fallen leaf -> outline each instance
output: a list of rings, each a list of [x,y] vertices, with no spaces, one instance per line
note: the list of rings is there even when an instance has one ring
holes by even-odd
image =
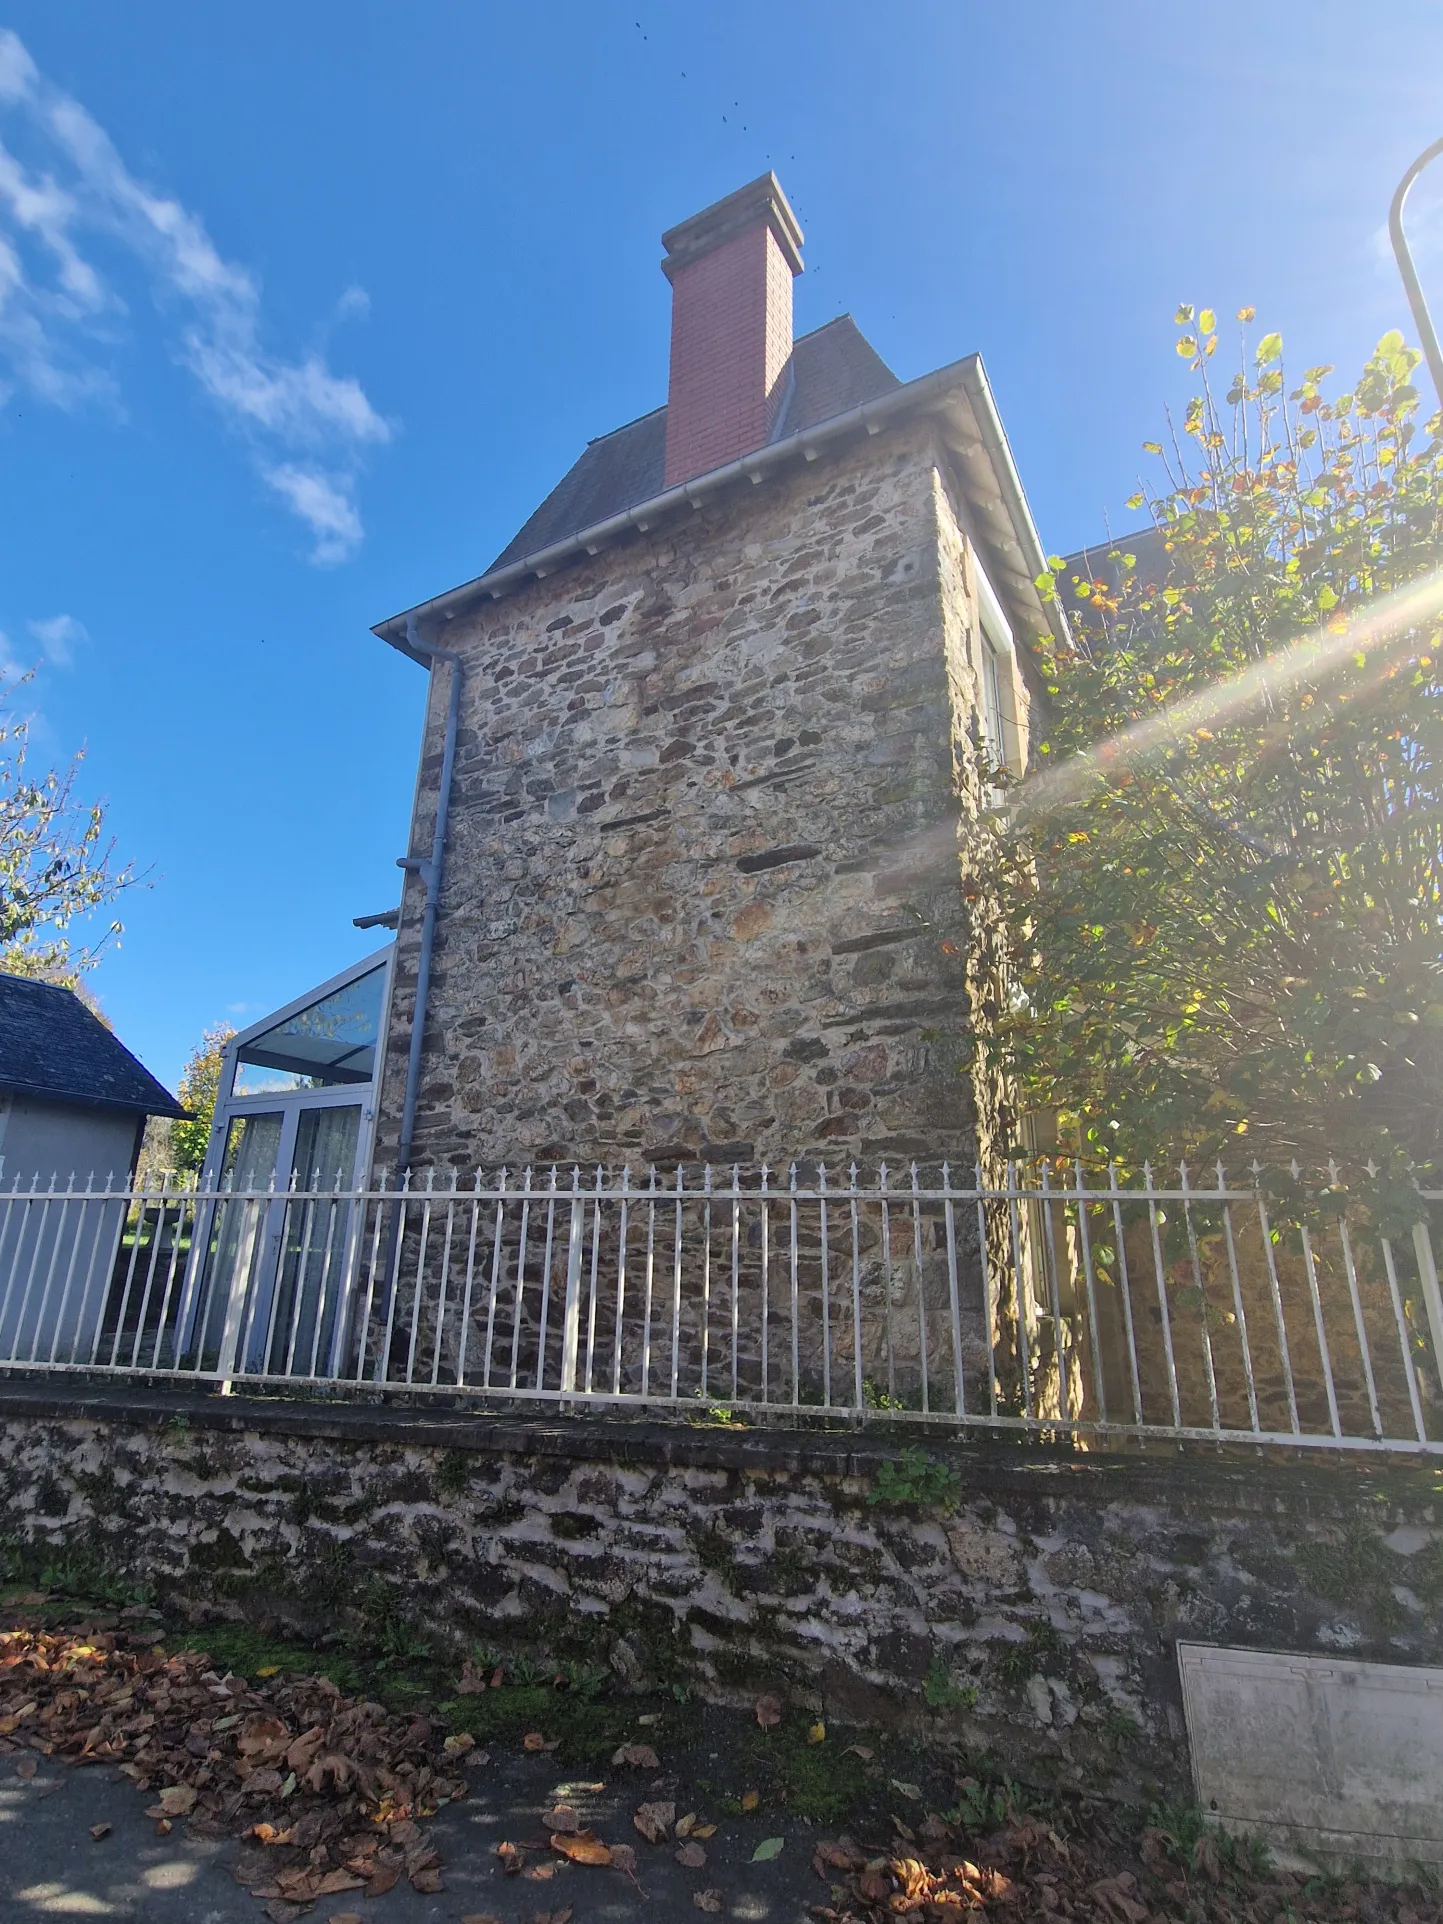
[[[629,1844],[619,1843],[610,1846],[612,1867],[617,1869],[634,1878],[637,1867],[637,1853]]]
[[[414,1871],[409,1878],[413,1888],[422,1894],[436,1894],[444,1891],[446,1887],[439,1870],[434,1868],[428,1868]]]
[[[305,1771],[325,1745],[325,1725],[317,1725],[306,1731],[289,1746],[285,1756],[285,1761],[290,1771],[294,1773]]]
[[[582,1827],[576,1812],[570,1805],[562,1803],[545,1813],[542,1820],[549,1832],[578,1832]]]
[[[819,1841],[814,1849],[813,1862],[819,1876],[830,1870],[853,1871],[863,1868],[866,1860],[861,1853],[845,1842],[832,1843],[827,1841]]]
[[[716,1834],[717,1828],[716,1824],[696,1824],[691,1833],[697,1840],[708,1840]]]
[[[291,1739],[287,1725],[275,1716],[257,1715],[247,1719],[238,1743],[239,1749],[244,1756],[255,1756],[268,1750],[282,1752]]]
[[[465,1753],[465,1768],[469,1770],[487,1765],[490,1761],[490,1752],[483,1749],[476,1749]]]
[[[506,1841],[497,1844],[495,1853],[505,1872],[513,1874],[520,1870],[525,1860],[523,1852],[515,1845]]]
[[[810,1726],[807,1733],[807,1740],[810,1745],[819,1745],[825,1741],[826,1733],[826,1727],[824,1722],[819,1721]]]
[[[1217,1883],[1221,1875],[1221,1868],[1216,1845],[1212,1835],[1205,1831],[1197,1838],[1193,1852],[1193,1866],[1212,1882]]]
[[[635,1811],[633,1821],[636,1828],[649,1843],[657,1844],[666,1841],[675,1819],[676,1811],[674,1802],[649,1802],[643,1804]]]
[[[276,1664],[259,1667],[254,1673],[257,1678],[263,1680],[279,1675],[284,1666]]]
[[[624,1744],[616,1750],[611,1759],[613,1765],[653,1771],[660,1769],[660,1760],[656,1751],[650,1746],[635,1744]]]
[[[529,1881],[547,1881],[555,1875],[559,1867],[553,1862],[549,1861],[523,1869],[522,1876]]]
[[[305,1774],[305,1783],[312,1792],[319,1794],[324,1793],[329,1781],[339,1792],[347,1789],[355,1774],[355,1769],[349,1758],[340,1753],[328,1751],[317,1757]]]
[[[163,1817],[155,1823],[155,1834],[161,1836],[166,1836],[170,1834],[173,1828],[173,1823],[171,1819]]]
[[[664,1713],[660,1712],[639,1714],[636,1721],[640,1727],[654,1727],[664,1721]]]
[[[858,1744],[854,1744],[847,1747],[843,1754],[856,1756],[864,1762],[871,1762],[875,1754],[872,1748]]]
[[[271,1846],[290,1844],[293,1836],[293,1829],[289,1828],[282,1830],[267,1822],[252,1825],[251,1833],[262,1845]]]
[[[401,1874],[401,1866],[392,1864],[379,1864],[366,1881],[365,1892],[367,1897],[383,1896],[393,1889],[400,1880]]]
[[[544,1751],[547,1747],[547,1741],[542,1733],[533,1731],[525,1734],[522,1741],[524,1750],[528,1752],[537,1752]]]
[[[775,1695],[768,1694],[757,1698],[755,1705],[755,1718],[758,1726],[765,1729],[777,1726],[781,1722],[782,1709],[780,1701]]]
[[[589,1831],[556,1833],[550,1840],[551,1848],[573,1862],[585,1865],[606,1866],[612,1863],[612,1853],[609,1847]]]
[[[744,1813],[749,1813],[759,1808],[760,1796],[758,1790],[752,1789],[744,1792],[740,1802],[741,1808]]]
[[[102,1822],[91,1827],[90,1834],[95,1841],[100,1841],[112,1833],[113,1824],[109,1822]]]
[[[169,1817],[187,1815],[195,1807],[197,1792],[192,1786],[174,1785],[162,1789],[159,1800],[159,1814]]]
[[[690,1835],[696,1826],[696,1813],[687,1813],[675,1821],[674,1834],[677,1839],[684,1839]]]
[[[724,1893],[719,1889],[710,1888],[692,1892],[692,1902],[697,1909],[707,1914],[721,1914],[725,1907]]]
[[[361,1914],[356,1912],[342,1912],[340,1913],[332,1913],[327,1924],[365,1924]]]
[[[891,1787],[912,1801],[923,1802],[924,1798],[922,1790],[914,1784],[893,1778],[890,1781]]]
[[[706,1850],[698,1843],[693,1841],[687,1841],[674,1853],[675,1861],[684,1868],[693,1870],[703,1868],[707,1860]]]
[[[455,1757],[463,1755],[475,1747],[475,1739],[471,1734],[462,1732],[446,1738],[443,1745],[444,1754],[449,1757]]]
[[[780,1837],[772,1837],[761,1840],[752,1854],[751,1862],[766,1862],[774,1859],[783,1851],[784,1839]]]
[[[530,1924],[569,1924],[573,1916],[573,1907],[568,1907],[552,1912],[541,1912],[533,1914]]]
[[[292,1920],[302,1915],[305,1906],[281,1899],[274,1899],[265,1905],[265,1915],[275,1924],[288,1924]]]
[[[485,1672],[471,1659],[466,1659],[463,1664],[460,1677],[455,1687],[459,1695],[482,1694],[488,1687],[488,1680]]]
[[[34,1777],[38,1768],[35,1759],[26,1757],[19,1760],[15,1766],[15,1775],[20,1778],[29,1780]]]
[[[1131,1894],[1134,1881],[1129,1873],[1124,1872],[1116,1876],[1100,1880],[1089,1887],[1089,1895],[1097,1899],[1110,1919],[1117,1920],[1117,1924],[1144,1924],[1148,1916],[1147,1907],[1136,1900]]]

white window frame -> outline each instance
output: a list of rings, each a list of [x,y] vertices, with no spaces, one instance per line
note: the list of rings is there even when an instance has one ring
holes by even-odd
[[[975,549],[972,557],[978,607],[975,670],[978,679],[979,713],[984,736],[1001,766],[1015,773],[1020,760],[1015,695],[1016,653],[1012,627]],[[995,725],[988,713],[988,692],[994,697]]]
[[[277,1181],[282,1181],[280,1170],[289,1168],[301,1108],[362,1105],[355,1166],[349,1177],[351,1186],[362,1186],[370,1167],[380,1082],[389,1027],[396,944],[392,942],[269,1014],[233,1037],[226,1047],[221,1067],[220,1088],[228,1092],[233,1088],[239,1050],[274,1027],[384,965],[386,969],[374,1073],[371,1080],[315,1089],[235,1095],[229,1093],[217,1100],[202,1178],[202,1189],[216,1189],[220,1184],[224,1151],[232,1117],[282,1112],[282,1132],[277,1154]]]

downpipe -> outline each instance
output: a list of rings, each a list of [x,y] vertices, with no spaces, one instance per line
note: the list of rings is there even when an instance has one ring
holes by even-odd
[[[413,615],[406,616],[406,643],[431,661],[433,675],[438,662],[450,665],[451,679],[430,857],[408,856],[397,858],[397,866],[422,880],[425,892],[414,1004],[398,1141],[395,1176],[399,1187],[410,1170],[434,944],[442,880],[463,679],[461,656],[423,640],[418,631]],[[405,1201],[399,1195],[390,1208],[378,1313],[389,1324]],[[389,1374],[389,1355],[377,1353],[373,1379],[384,1384]]]
[[[438,647],[421,638],[412,615],[406,617],[407,645],[428,656],[433,666],[445,662],[452,671],[431,851],[429,859],[410,855],[397,859],[397,866],[421,879],[425,893],[413,1015],[397,1151],[396,1175],[401,1179],[410,1169],[436,924],[438,917],[463,679],[462,660],[458,653]]]

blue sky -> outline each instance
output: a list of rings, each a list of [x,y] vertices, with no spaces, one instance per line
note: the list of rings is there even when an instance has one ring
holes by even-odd
[[[32,665],[37,755],[56,762],[85,746],[81,791],[105,798],[118,852],[148,874],[92,984],[123,1039],[171,1083],[205,1024],[249,1021],[375,946],[349,919],[394,902],[413,785],[424,677],[368,633],[372,622],[480,571],[588,440],[665,399],[669,291],[658,269],[660,230],[774,165],[807,231],[798,332],[847,309],[904,379],[976,349],[986,360],[1045,543],[1061,550],[1123,525],[1145,438],[1186,379],[1170,348],[1175,303],[1253,304],[1302,360],[1353,365],[1406,310],[1381,238],[1388,200],[1403,166],[1443,129],[1443,3],[1397,0],[1382,27],[1358,0],[1221,0],[1205,11],[1124,0],[1001,6],[969,0],[730,0],[720,6],[565,0],[524,7],[465,0],[249,0],[242,9],[153,0],[0,0],[0,275],[0,631],[10,663]],[[1436,310],[1443,309],[1443,172],[1416,195],[1415,227]]]

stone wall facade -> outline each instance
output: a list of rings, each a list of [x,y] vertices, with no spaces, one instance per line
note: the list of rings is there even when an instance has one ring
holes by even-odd
[[[893,1724],[955,1746],[979,1765],[1129,1798],[1186,1795],[1188,1768],[1175,1651],[1178,1640],[1429,1664],[1443,1661],[1443,1527],[1433,1471],[1192,1451],[1136,1458],[1063,1455],[993,1443],[934,1443],[920,1501],[879,1501],[881,1464],[901,1458],[897,1440],[638,1423],[557,1422],[175,1398],[76,1401],[9,1384],[0,1396],[0,1523],[12,1572],[69,1555],[156,1587],[167,1604],[196,1618],[238,1617],[312,1637],[341,1630],[365,1639],[368,1612],[400,1616],[461,1656],[473,1647],[605,1658],[627,1684],[685,1682],[711,1700],[744,1703],[769,1688],[839,1724]]]
[[[960,881],[978,797],[971,759],[977,700],[972,548],[940,438],[923,418],[723,498],[457,619],[439,638],[465,658],[464,693],[413,1157],[417,1169],[567,1161],[903,1161],[915,1155],[970,1165],[979,1148],[968,1039],[978,1015],[978,948]],[[408,880],[376,1149],[378,1167],[394,1160],[414,993],[422,888]],[[430,847],[447,693],[445,670],[434,675],[411,847]],[[1016,675],[1017,747],[1025,753],[1026,690]]]

